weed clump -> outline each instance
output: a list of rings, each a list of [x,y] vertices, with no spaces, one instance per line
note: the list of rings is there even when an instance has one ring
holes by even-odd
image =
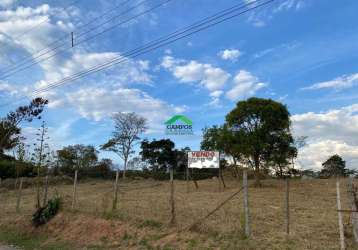
[[[61,203],[61,199],[60,197],[56,197],[54,198],[49,200],[46,206],[40,208],[33,214],[32,219],[32,224],[36,227],[45,224],[57,214],[60,209]]]

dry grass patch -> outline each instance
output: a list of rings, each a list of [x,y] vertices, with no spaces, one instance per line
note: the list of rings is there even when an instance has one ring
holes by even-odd
[[[252,239],[245,239],[243,232],[243,203],[241,194],[233,198],[212,216],[191,230],[179,233],[177,232],[205,215],[238,189],[243,184],[234,179],[226,180],[228,188],[219,193],[217,179],[198,181],[200,189],[196,190],[194,184],[190,182],[190,190],[188,194],[185,181],[175,181],[176,210],[178,223],[176,227],[170,227],[169,182],[159,182],[147,180],[121,182],[119,189],[118,210],[111,212],[113,183],[109,181],[100,181],[80,182],[78,186],[78,200],[75,212],[70,210],[72,185],[59,185],[50,187],[50,196],[57,192],[64,198],[63,211],[48,224],[38,229],[33,229],[29,223],[35,204],[35,190],[30,188],[23,191],[22,211],[20,215],[15,213],[16,192],[12,190],[2,190],[0,200],[2,208],[0,212],[1,219],[0,227],[11,224],[27,232],[50,235],[50,240],[71,242],[81,247],[95,246],[99,249],[115,248],[120,249],[339,249],[338,221],[336,207],[335,180],[291,180],[291,235],[287,238],[284,232],[284,182],[279,180],[265,180],[263,188],[249,188],[249,203],[251,211],[252,231]],[[349,213],[344,213],[348,247],[352,249],[351,225],[349,223]],[[346,180],[342,180],[341,187],[342,203],[343,209],[349,209],[346,190]]]

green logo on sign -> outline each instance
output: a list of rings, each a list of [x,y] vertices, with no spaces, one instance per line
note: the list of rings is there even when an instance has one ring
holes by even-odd
[[[192,121],[190,119],[183,115],[176,115],[174,116],[165,122],[166,126],[167,125],[175,124],[178,121],[182,121],[184,123],[188,125],[192,125]]]
[[[176,115],[172,117],[165,122],[166,128],[166,134],[171,135],[184,135],[193,134],[192,126],[192,122],[190,119],[183,115]]]

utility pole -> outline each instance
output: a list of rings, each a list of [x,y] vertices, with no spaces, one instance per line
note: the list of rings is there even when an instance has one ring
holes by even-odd
[[[73,49],[74,45],[74,32],[71,32],[71,46]]]

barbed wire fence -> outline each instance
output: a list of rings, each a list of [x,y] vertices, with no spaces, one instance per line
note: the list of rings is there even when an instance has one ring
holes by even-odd
[[[98,180],[92,179],[89,185],[93,185],[96,192],[90,193],[82,189],[82,184],[88,185],[88,180],[78,180],[78,173],[75,173],[73,177],[65,177],[65,184],[70,184],[70,180],[73,185],[65,185],[64,190],[58,190],[59,178],[47,175],[42,177],[43,202],[44,206],[48,198],[55,193],[59,193],[63,196],[64,208],[73,211],[80,212],[101,213],[105,212],[114,215],[121,212],[124,207],[123,203],[128,203],[133,213],[141,217],[141,210],[144,206],[149,205],[154,218],[164,215],[167,216],[168,225],[175,226],[175,233],[179,233],[190,230],[194,230],[198,226],[221,209],[229,202],[238,196],[243,206],[244,213],[243,230],[245,237],[251,237],[251,223],[249,199],[249,195],[250,189],[247,180],[247,172],[243,171],[242,179],[237,181],[236,187],[232,185],[228,188],[224,187],[219,187],[223,184],[220,180],[220,176],[215,176],[211,173],[205,173],[207,177],[211,177],[210,189],[206,186],[201,187],[201,184],[197,182],[194,175],[184,178],[180,178],[180,182],[174,179],[174,173],[170,174],[167,181],[158,182],[154,181],[142,182],[142,180],[127,181],[118,178],[118,171],[115,178],[102,184],[97,184]],[[344,208],[341,203],[341,179],[337,179],[336,183],[338,224],[340,244],[340,249],[346,249],[345,238],[344,225],[342,217],[342,213],[349,213],[351,222],[353,239],[355,244],[358,244],[358,233],[357,186],[352,178],[349,178],[347,188],[347,196],[349,199],[349,208]],[[202,190],[220,193],[218,200],[213,200],[211,204],[217,204],[216,206],[212,205],[210,209],[202,210],[194,215],[193,211],[198,208],[191,205],[187,195],[189,193],[194,193]],[[288,237],[291,233],[290,226],[290,179],[286,179],[283,183],[284,196],[282,197],[283,211],[284,231]],[[34,189],[36,184],[29,185],[27,178],[22,177],[17,180],[13,180],[14,193],[16,200],[14,210],[18,213],[22,212],[22,202],[25,195],[23,191],[28,188]],[[183,214],[188,215],[194,220],[190,223],[185,219],[186,224],[176,222],[183,218]],[[186,177],[186,171],[181,172],[176,172],[176,176],[181,175]],[[149,199],[142,205],[144,195],[148,195]],[[168,192],[161,192],[160,197],[155,192],[164,189]],[[222,183],[218,188],[214,188],[216,181]],[[176,207],[177,203],[183,203],[178,210]],[[136,197],[137,193],[141,193],[140,197]],[[160,202],[167,203],[164,207]],[[6,181],[2,181],[1,185],[3,186]]]

